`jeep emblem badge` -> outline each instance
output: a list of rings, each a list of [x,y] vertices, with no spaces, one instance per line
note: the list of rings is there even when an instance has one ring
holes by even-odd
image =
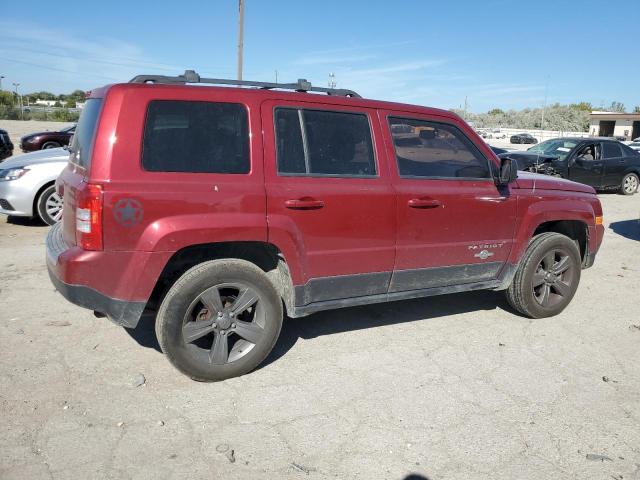
[[[486,250],[482,250],[482,251],[473,256],[481,259],[484,260],[495,254]]]

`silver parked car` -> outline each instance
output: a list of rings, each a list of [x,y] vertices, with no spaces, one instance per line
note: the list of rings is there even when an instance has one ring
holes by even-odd
[[[0,213],[5,215],[30,217],[37,216],[50,226],[61,220],[62,212],[62,200],[55,191],[55,181],[68,162],[69,152],[62,148],[55,148],[19,155],[0,163]]]

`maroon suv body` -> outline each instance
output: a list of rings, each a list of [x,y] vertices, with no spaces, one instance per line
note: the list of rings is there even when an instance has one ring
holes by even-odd
[[[283,313],[296,318],[324,309],[480,289],[506,290],[511,304],[526,316],[539,317],[556,314],[568,304],[577,286],[581,268],[591,266],[603,236],[601,204],[591,187],[555,178],[519,172],[519,179],[509,159],[500,160],[466,123],[450,111],[341,96],[259,89],[128,83],[93,90],[78,124],[69,164],[57,183],[65,205],[62,223],[52,229],[47,240],[47,265],[56,288],[70,301],[103,314],[119,325],[135,327],[144,309],[156,310],[159,342],[175,366],[196,379],[215,380],[247,372],[263,360],[278,336]]]

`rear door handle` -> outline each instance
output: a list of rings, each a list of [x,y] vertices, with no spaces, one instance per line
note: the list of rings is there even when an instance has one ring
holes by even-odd
[[[436,208],[441,206],[441,202],[438,200],[430,198],[413,198],[408,201],[408,206],[412,208],[425,209]]]
[[[299,210],[311,210],[323,208],[325,204],[322,200],[319,200],[308,197],[297,199],[292,199],[285,201],[285,207],[290,209]]]

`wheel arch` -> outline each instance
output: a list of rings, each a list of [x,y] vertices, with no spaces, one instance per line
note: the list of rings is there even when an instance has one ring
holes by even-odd
[[[192,267],[206,261],[227,258],[245,260],[259,267],[266,275],[282,299],[286,312],[292,316],[295,308],[294,288],[286,259],[278,247],[274,244],[262,241],[230,241],[199,244],[187,246],[177,251],[169,258],[157,280],[147,304],[151,308],[157,308],[171,285],[183,274]]]
[[[584,262],[588,251],[589,231],[587,223],[581,220],[570,220],[562,219],[542,222],[534,230],[532,237],[542,233],[551,232],[562,234],[575,241],[579,248],[582,262]]]

